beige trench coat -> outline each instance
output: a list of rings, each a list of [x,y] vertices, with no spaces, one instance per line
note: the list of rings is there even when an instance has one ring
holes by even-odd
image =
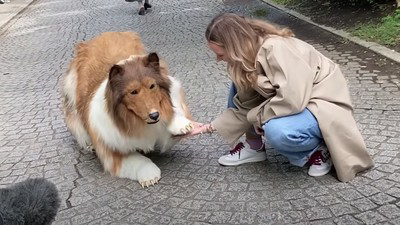
[[[228,109],[212,122],[215,129],[226,141],[232,144],[236,141],[253,125],[260,127],[271,119],[298,113],[303,111],[306,107],[313,113],[317,120],[325,142],[331,154],[332,159],[339,181],[346,182],[355,177],[357,173],[373,166],[373,162],[367,151],[363,138],[358,129],[352,114],[353,109],[346,81],[338,65],[317,51],[310,45],[296,38],[285,38],[277,36],[271,36],[264,41],[256,57],[256,67],[259,72],[257,83],[251,90],[243,91],[238,89],[238,93],[234,98],[234,102],[238,109]]]

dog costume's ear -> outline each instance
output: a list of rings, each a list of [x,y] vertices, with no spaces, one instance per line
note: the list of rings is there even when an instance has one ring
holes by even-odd
[[[145,66],[152,68],[156,71],[159,72],[160,70],[159,58],[157,54],[158,53],[153,52],[149,54],[147,58],[147,65]]]
[[[118,74],[118,76],[122,76],[124,72],[124,69],[121,67],[123,66],[117,65],[116,64],[112,66],[109,73],[109,80],[111,80],[117,76]]]
[[[113,90],[117,89],[121,83],[121,79],[124,73],[124,68],[120,65],[113,65],[110,70],[109,75],[109,80],[112,91]]]
[[[116,110],[121,101],[123,96],[122,91],[124,87],[124,82],[123,82],[125,70],[124,70],[123,66],[115,64],[111,68],[109,72],[109,84],[112,92],[113,102],[113,109]]]

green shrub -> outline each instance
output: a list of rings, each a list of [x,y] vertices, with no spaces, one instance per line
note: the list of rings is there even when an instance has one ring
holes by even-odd
[[[275,2],[282,5],[291,5],[299,2],[302,0],[272,0]]]
[[[329,2],[333,5],[337,5],[346,6],[346,5],[350,6],[361,7],[368,6],[372,6],[378,4],[388,3],[393,2],[394,5],[396,2],[396,0],[329,0]],[[322,1],[320,0],[315,0],[318,1]]]
[[[251,13],[255,16],[259,17],[263,17],[267,16],[267,11],[264,9],[258,9],[252,12],[254,13]]]
[[[383,18],[380,23],[376,24],[370,24],[362,25],[353,30],[350,31],[352,34],[366,40],[371,41],[377,42],[381,44],[388,45],[395,45],[400,43],[400,9],[397,9],[393,15],[390,15]]]
[[[379,4],[387,3],[391,3],[396,4],[396,0],[305,0],[307,1],[321,2],[326,2],[332,5],[345,6],[364,7],[369,6],[373,6]],[[275,2],[284,5],[288,5],[301,4],[302,1],[305,1],[303,0],[272,0]]]

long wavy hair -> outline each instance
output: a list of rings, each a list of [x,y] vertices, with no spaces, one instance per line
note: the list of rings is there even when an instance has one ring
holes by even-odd
[[[255,19],[251,19],[242,17],[233,13],[223,13],[213,18],[207,27],[205,34],[207,41],[216,44],[224,49],[229,59],[228,66],[228,71],[235,83],[242,89],[250,88],[256,81],[256,70],[255,65],[256,55],[262,43],[260,42],[270,35],[276,35],[284,37],[291,37],[295,35],[289,28],[281,28],[269,22]]]

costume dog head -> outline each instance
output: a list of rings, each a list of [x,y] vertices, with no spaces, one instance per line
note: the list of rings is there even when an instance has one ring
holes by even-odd
[[[160,61],[158,55],[155,53],[151,53],[144,56],[133,56],[116,64],[110,69],[109,76],[110,87],[112,92],[114,110],[117,110],[122,107],[126,108],[130,113],[144,121],[148,124],[153,124],[158,122],[163,115],[163,101],[170,101],[169,95],[170,81],[167,76],[166,68],[160,65]]]

